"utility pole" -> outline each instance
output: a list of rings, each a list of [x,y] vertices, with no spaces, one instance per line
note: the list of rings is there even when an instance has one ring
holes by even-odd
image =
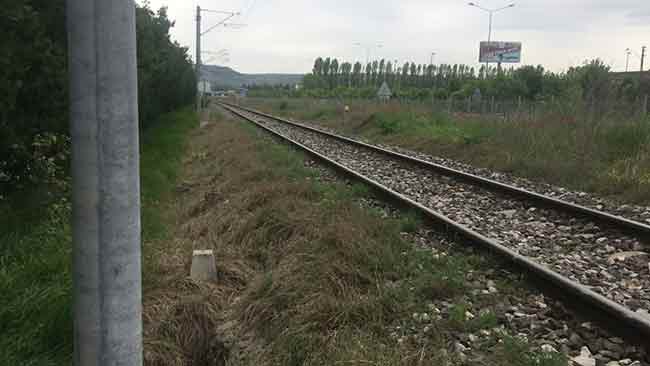
[[[67,0],[67,12],[70,113],[72,148],[73,301],[74,366],[105,366],[109,365],[142,366],[141,238],[137,74],[135,12],[135,0]]]
[[[626,65],[625,72],[628,72],[629,70],[629,62],[630,56],[632,52],[628,47],[626,50]]]
[[[201,56],[201,52],[202,48],[201,47],[201,10],[200,6],[197,6],[196,11],[196,65],[196,69],[197,75],[200,80]]]
[[[197,4],[196,13],[196,56],[195,54],[196,65],[195,69],[198,87],[197,88],[197,111],[201,112],[202,104],[202,90],[199,89],[202,88],[201,58],[201,8]]]
[[[231,12],[203,9],[197,5],[196,10],[196,67],[197,81],[200,87],[201,85],[201,73],[202,65],[201,58],[202,52],[201,41],[201,37],[211,31],[217,27],[222,25],[226,25],[226,22],[235,16],[240,14],[237,12]],[[208,28],[206,31],[202,31],[201,19],[201,12],[206,12],[224,14],[228,16],[213,26]],[[199,90],[198,95],[197,111],[201,109],[202,97],[202,92]]]
[[[640,68],[640,72],[643,73],[644,71],[644,64],[646,53],[646,51],[647,47],[645,46],[642,47],[641,59]]]

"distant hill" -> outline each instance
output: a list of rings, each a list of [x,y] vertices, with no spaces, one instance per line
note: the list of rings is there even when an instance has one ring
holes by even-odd
[[[301,83],[304,75],[300,74],[242,74],[228,67],[212,65],[202,65],[202,79],[208,81],[213,85],[217,87],[228,87],[235,88],[247,85],[284,85],[288,84],[293,85]]]

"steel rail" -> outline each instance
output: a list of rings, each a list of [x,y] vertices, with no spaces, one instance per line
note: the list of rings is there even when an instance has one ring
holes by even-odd
[[[494,253],[516,265],[555,289],[559,290],[562,295],[587,306],[593,307],[593,309],[581,309],[590,312],[594,311],[599,314],[599,322],[604,326],[615,331],[627,339],[647,348],[650,335],[650,319],[629,309],[558,273],[508,248],[496,240],[487,237],[399,193],[376,181],[339,163],[316,151],[270,128],[237,110],[240,109],[250,113],[255,113],[238,106],[222,103],[223,107],[232,113],[250,122],[271,134],[299,148],[314,157],[339,171],[370,186],[389,197],[414,209],[436,222],[445,226],[469,240],[482,248]]]
[[[579,215],[610,226],[632,234],[645,241],[650,240],[650,226],[640,222],[628,219],[624,217],[601,211],[548,196],[466,172],[451,168],[401,153],[390,150],[336,134],[252,109],[228,103],[222,103],[248,112],[333,138],[348,143],[385,154],[435,171],[445,175],[457,178],[477,186],[486,187],[496,191],[506,193],[539,203],[544,206]]]

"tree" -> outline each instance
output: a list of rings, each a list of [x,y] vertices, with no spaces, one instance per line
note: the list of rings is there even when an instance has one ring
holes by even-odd
[[[312,73],[314,76],[319,77],[323,75],[323,65],[324,61],[323,61],[322,57],[318,57],[315,61]]]
[[[344,62],[341,66],[341,73],[343,84],[348,87],[352,86],[351,85],[351,78],[352,64],[348,62]]]
[[[0,52],[0,116],[0,197],[8,192],[37,185],[50,185],[64,180],[69,152],[68,117],[67,36],[65,29],[65,0],[14,0],[0,6],[0,26],[2,33]],[[155,13],[147,7],[137,6],[136,11],[138,66],[138,82],[140,126],[145,128],[156,120],[160,114],[194,102],[196,92],[196,77],[186,49],[169,39],[169,30],[173,25],[164,7]]]
[[[362,74],[361,76],[363,65],[359,62],[355,62],[352,73],[353,85],[355,87],[360,87],[362,84]]]

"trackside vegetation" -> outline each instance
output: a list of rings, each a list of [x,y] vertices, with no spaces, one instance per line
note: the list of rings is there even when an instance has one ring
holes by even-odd
[[[640,115],[630,118],[609,118],[591,119],[584,115],[570,118],[554,109],[539,114],[535,120],[505,120],[493,114],[481,115],[458,113],[435,109],[428,103],[397,103],[379,104],[375,102],[347,101],[351,111],[344,116],[341,102],[304,99],[255,99],[249,104],[266,111],[331,128],[348,135],[360,137],[374,142],[393,145],[442,157],[455,159],[473,165],[583,191],[594,192],[617,199],[639,203],[650,202],[650,115]]]
[[[461,251],[436,256],[431,248],[417,248],[408,238],[423,227],[416,214],[397,215],[374,205],[364,205],[372,196],[366,187],[342,183],[326,171],[309,168],[309,159],[244,123],[217,112],[212,123],[194,133],[184,163],[183,177],[176,190],[177,230],[158,266],[163,275],[145,299],[145,362],[154,365],[439,365],[464,363],[449,348],[460,333],[494,329],[500,323],[494,312],[485,310],[470,320],[465,313],[473,308],[464,300],[469,292],[466,274],[493,268],[494,264],[478,256]],[[542,353],[521,339],[495,333],[495,337],[480,347],[482,363],[500,365],[567,365],[563,355]],[[198,284],[186,280],[191,249],[213,249],[217,260],[218,281]],[[449,314],[433,322],[431,329],[410,337],[404,336],[415,324],[413,313],[431,312],[431,302],[449,301]],[[498,298],[510,296],[517,286],[508,284]]]

